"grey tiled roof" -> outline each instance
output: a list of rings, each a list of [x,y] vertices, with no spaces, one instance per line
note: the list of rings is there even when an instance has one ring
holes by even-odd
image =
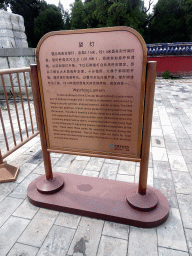
[[[192,42],[179,42],[177,43],[165,43],[151,44],[147,44],[147,52],[149,56],[167,55],[192,55]]]

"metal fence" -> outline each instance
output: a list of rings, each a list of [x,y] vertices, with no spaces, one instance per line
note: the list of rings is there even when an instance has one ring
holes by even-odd
[[[36,121],[33,102],[33,98],[31,89],[30,68],[21,68],[17,69],[0,70],[0,118],[1,122],[2,130],[0,130],[0,182],[4,182],[8,181],[15,180],[18,172],[18,170],[13,173],[13,171],[7,171],[7,166],[5,167],[6,163],[3,162],[3,158],[4,159],[27,142],[39,134],[36,125]]]

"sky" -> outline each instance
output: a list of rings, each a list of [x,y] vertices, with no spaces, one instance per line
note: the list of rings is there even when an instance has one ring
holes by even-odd
[[[63,4],[64,10],[68,9],[69,11],[70,9],[69,5],[75,1],[76,0],[60,0],[62,4]],[[47,0],[45,1],[49,4],[53,4],[58,5],[59,1],[59,0]],[[149,0],[144,0],[146,8],[147,7],[148,7]],[[153,4],[156,4],[158,0],[153,0]],[[152,9],[151,10],[152,12]]]

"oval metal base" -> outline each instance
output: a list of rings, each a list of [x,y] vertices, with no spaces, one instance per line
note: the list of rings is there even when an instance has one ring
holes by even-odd
[[[158,198],[154,191],[148,188],[146,194],[144,195],[139,194],[138,191],[138,187],[135,187],[129,191],[129,196],[126,197],[126,199],[129,205],[135,209],[141,211],[146,212],[154,210],[157,206],[158,202]]]
[[[63,178],[59,175],[58,174],[54,174],[54,176],[52,180],[47,180],[45,175],[40,176],[36,181],[36,186],[38,191],[43,194],[53,194],[61,190],[64,186],[64,182]]]
[[[86,216],[129,225],[145,228],[150,228],[158,226],[167,220],[169,213],[169,203],[165,196],[157,189],[151,187],[147,188],[151,190],[157,195],[158,203],[155,209],[147,212],[143,212],[135,209],[127,203],[126,197],[132,196],[134,194],[129,192],[138,187],[138,184],[134,184],[126,182],[98,178],[64,173],[58,173],[62,177],[65,183],[65,187],[57,193],[50,195],[43,194],[38,191],[36,185],[37,180],[35,180],[28,186],[28,197],[30,202],[35,206],[75,214]],[[55,177],[57,173],[54,173]]]

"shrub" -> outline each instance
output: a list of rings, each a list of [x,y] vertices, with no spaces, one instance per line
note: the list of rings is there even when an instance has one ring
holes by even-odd
[[[163,75],[164,80],[165,79],[167,79],[171,78],[171,75],[169,71],[167,70],[166,70]]]

